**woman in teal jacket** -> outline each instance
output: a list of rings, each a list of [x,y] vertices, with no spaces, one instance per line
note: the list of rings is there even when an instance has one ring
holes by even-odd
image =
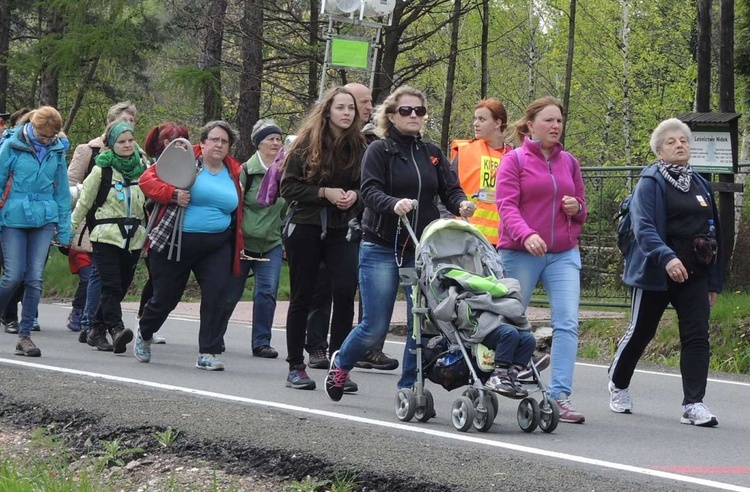
[[[65,147],[58,137],[62,124],[61,115],[49,105],[36,110],[28,123],[19,128],[0,148],[0,188],[3,192],[0,208],[0,225],[2,246],[4,254],[4,271],[0,285],[0,312],[4,311],[13,294],[20,284],[24,283],[26,288],[22,304],[22,315],[15,355],[37,357],[41,355],[40,349],[31,341],[30,334],[41,295],[44,268],[50,245],[55,234],[60,244],[66,245],[70,243],[70,202],[65,155]]]

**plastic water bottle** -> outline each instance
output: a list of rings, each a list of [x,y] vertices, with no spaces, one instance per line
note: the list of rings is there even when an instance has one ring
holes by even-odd
[[[713,219],[709,219],[708,222],[708,236],[714,238],[716,237],[716,230]]]

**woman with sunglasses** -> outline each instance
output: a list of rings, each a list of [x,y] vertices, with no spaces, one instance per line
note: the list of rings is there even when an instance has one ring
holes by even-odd
[[[334,402],[341,399],[349,377],[349,372],[368,350],[372,350],[387,334],[399,285],[399,267],[414,267],[414,245],[400,225],[400,217],[408,216],[418,238],[429,223],[440,217],[435,198],[439,197],[442,202],[453,215],[471,216],[475,208],[461,189],[447,159],[436,145],[423,142],[421,134],[427,113],[425,97],[422,92],[407,86],[402,86],[389,95],[375,113],[376,133],[384,138],[369,145],[363,158],[361,191],[365,207],[362,223],[363,236],[359,256],[359,282],[363,307],[363,321],[350,332],[339,351],[331,355],[331,363],[325,384],[326,393]],[[415,341],[409,334],[404,352],[402,375],[397,387],[412,387],[416,379],[416,357],[409,351],[417,346]]]
[[[108,124],[103,137],[106,149],[95,158],[96,164],[85,181],[72,216],[72,226],[74,230],[86,219],[95,262],[101,281],[101,299],[93,321],[93,325],[87,336],[87,343],[101,351],[114,351],[115,355],[125,352],[127,343],[133,341],[133,331],[125,327],[122,317],[121,303],[132,281],[145,239],[145,197],[138,185],[138,181],[145,169],[130,123],[121,119]],[[107,341],[107,331],[112,335],[112,345]]]
[[[22,315],[15,352],[17,356],[41,357],[41,351],[32,341],[30,336],[41,295],[44,268],[50,245],[55,234],[60,244],[67,245],[70,241],[70,193],[67,183],[65,147],[58,137],[63,123],[60,114],[52,106],[43,106],[34,111],[29,122],[18,128],[0,147],[0,207],[2,211],[0,218],[1,239],[4,256],[4,270],[0,286],[0,313],[4,312],[13,295],[21,284],[25,284],[25,291],[22,303]]]
[[[148,254],[153,283],[153,294],[144,307],[134,347],[136,360],[143,363],[150,362],[153,337],[179,302],[192,272],[200,286],[201,294],[199,340],[199,353],[196,364],[197,368],[210,371],[223,371],[225,365],[215,357],[222,352],[222,328],[219,322],[224,303],[224,294],[231,275],[239,276],[240,270],[240,256],[244,246],[241,228],[242,220],[242,191],[240,183],[241,164],[228,153],[236,139],[235,130],[225,121],[217,120],[206,124],[200,132],[200,144],[194,146],[196,178],[189,190],[177,188],[161,180],[157,173],[159,163],[148,168],[140,180],[140,185],[147,197],[162,205],[155,219],[155,225],[149,233]],[[176,226],[178,206],[184,208],[179,259],[168,243]]]

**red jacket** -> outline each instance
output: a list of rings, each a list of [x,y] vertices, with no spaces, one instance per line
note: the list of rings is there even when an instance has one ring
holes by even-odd
[[[238,196],[238,207],[235,212],[237,216],[233,222],[234,232],[234,251],[232,273],[237,277],[240,272],[240,256],[244,248],[244,241],[241,229],[243,206],[243,195],[239,179],[242,170],[240,162],[233,157],[228,155],[223,161],[234,183]],[[144,194],[149,198],[161,204],[166,205],[173,203],[173,198],[176,188],[160,179],[156,172],[156,165],[152,165],[140,176],[139,185]],[[202,153],[201,145],[194,145],[194,154],[197,159]],[[160,221],[167,208],[161,206],[155,225]]]

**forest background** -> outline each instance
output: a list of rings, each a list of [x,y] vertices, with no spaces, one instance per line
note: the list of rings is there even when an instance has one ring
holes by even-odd
[[[473,106],[483,97],[496,97],[505,103],[512,123],[532,99],[551,93],[565,102],[565,146],[586,166],[642,166],[653,160],[648,142],[651,131],[660,120],[692,111],[718,111],[730,90],[731,111],[745,112],[750,98],[750,0],[691,0],[684,2],[664,0],[397,0],[389,24],[373,42],[378,48],[374,66],[373,97],[379,103],[398,85],[409,84],[426,92],[429,111],[426,136],[446,149],[451,139],[472,137]],[[188,125],[194,138],[203,122],[221,118],[235,125],[241,137],[233,153],[244,161],[254,152],[249,135],[258,117],[272,117],[291,134],[319,95],[328,20],[318,0],[0,0],[0,111],[49,104],[59,109],[73,147],[101,134],[109,105],[128,99],[139,108],[137,136],[141,141],[150,127],[169,120]],[[326,74],[327,85],[369,81],[365,72],[330,69]],[[748,227],[750,207],[739,207],[745,217],[738,224],[736,256],[750,254]],[[336,24],[337,35],[373,37],[375,31],[362,26]],[[750,266],[739,263],[732,271],[734,285],[750,286]],[[740,119],[740,143],[745,147],[747,122]]]

